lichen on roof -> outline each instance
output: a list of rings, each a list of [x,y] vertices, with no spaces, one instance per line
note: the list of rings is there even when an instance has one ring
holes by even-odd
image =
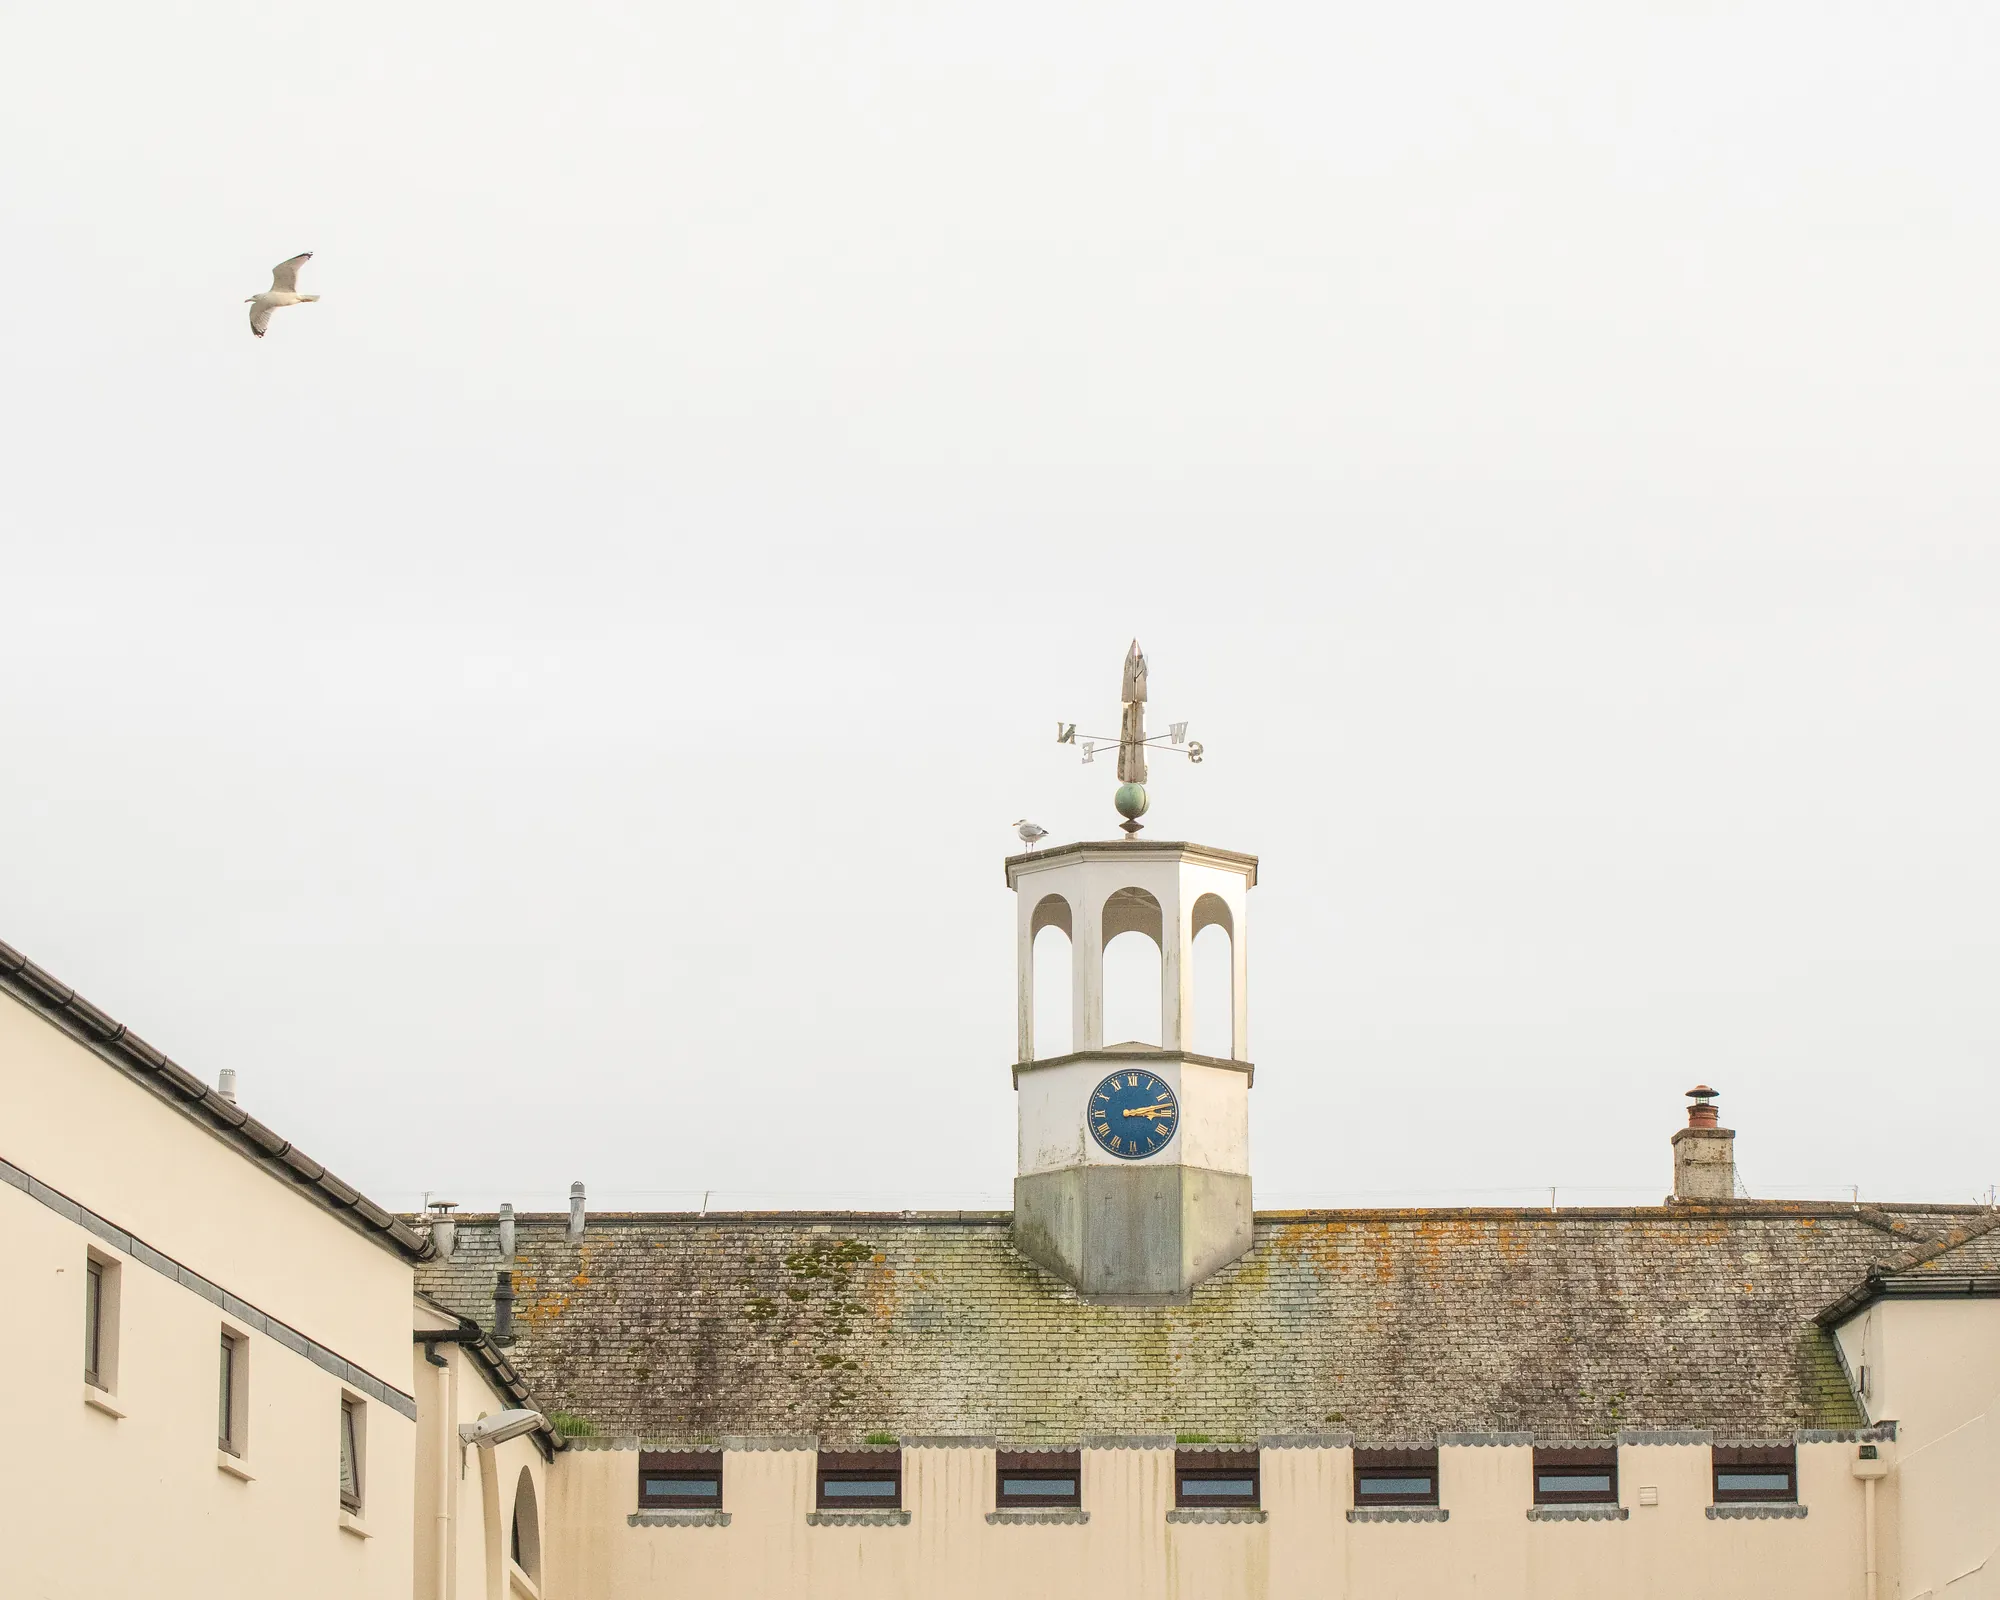
[[[1012,1248],[1005,1216],[616,1215],[594,1218],[580,1243],[568,1241],[560,1216],[517,1218],[515,1363],[542,1399],[604,1436],[691,1441],[739,1433],[817,1434],[828,1443],[857,1444],[869,1435],[990,1435],[1023,1443],[1072,1443],[1087,1434],[1200,1434],[1222,1440],[1341,1427],[1364,1441],[1424,1438],[1441,1431],[1528,1431],[1545,1438],[1604,1438],[1625,1427],[1695,1427],[1742,1439],[1859,1422],[1859,1411],[1815,1311],[1859,1277],[1972,1214],[1861,1218],[1851,1207],[1735,1204],[1606,1212],[1479,1211],[1307,1213],[1260,1216],[1250,1253],[1197,1288],[1187,1305],[1138,1308],[1092,1304]],[[490,1320],[498,1235],[486,1218],[460,1218],[455,1259],[420,1268],[423,1289],[481,1321]]]

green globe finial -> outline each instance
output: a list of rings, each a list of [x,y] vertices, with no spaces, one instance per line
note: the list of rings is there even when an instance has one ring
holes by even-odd
[[[1115,809],[1126,819],[1120,826],[1129,836],[1135,836],[1142,826],[1138,819],[1145,814],[1149,806],[1149,798],[1143,784],[1128,781],[1120,786],[1114,796]]]

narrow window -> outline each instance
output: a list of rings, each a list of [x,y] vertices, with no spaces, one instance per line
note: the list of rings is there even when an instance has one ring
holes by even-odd
[[[1183,1508],[1257,1507],[1260,1503],[1260,1457],[1257,1451],[1179,1450],[1175,1457],[1176,1505]]]
[[[359,1514],[363,1505],[365,1450],[365,1420],[363,1402],[350,1396],[342,1396],[340,1417],[340,1501],[342,1508],[351,1513]]]
[[[218,1398],[218,1445],[221,1450],[240,1457],[244,1452],[247,1362],[245,1340],[226,1329],[221,1332]]]
[[[1795,1446],[1717,1446],[1713,1447],[1713,1499],[1717,1504],[1740,1502],[1794,1502],[1797,1498],[1796,1457]]]
[[[86,1266],[85,1378],[87,1383],[100,1388],[106,1387],[102,1377],[103,1325],[106,1265],[95,1258],[88,1258]]]
[[[93,1252],[86,1256],[84,1324],[84,1376],[87,1384],[108,1393],[116,1391],[119,1310],[121,1270],[117,1261]]]
[[[999,1510],[1076,1507],[1081,1505],[1080,1451],[1050,1451],[1046,1452],[999,1452],[996,1459],[996,1504]]]
[[[645,1452],[640,1455],[638,1505],[643,1509],[678,1509],[719,1510],[722,1505],[723,1456],[717,1451],[699,1452]]]
[[[902,1480],[900,1450],[850,1452],[819,1452],[817,1472],[817,1504],[822,1511],[900,1509]]]
[[[514,1565],[532,1581],[540,1583],[541,1573],[538,1506],[531,1470],[523,1466],[517,1482],[510,1530],[510,1555]]]
[[[1615,1446],[1580,1448],[1536,1448],[1534,1454],[1535,1489],[1534,1500],[1538,1505],[1616,1504],[1618,1499],[1617,1454]]]
[[[1357,1508],[1372,1506],[1434,1506],[1439,1503],[1437,1450],[1356,1449],[1354,1453],[1354,1503]]]

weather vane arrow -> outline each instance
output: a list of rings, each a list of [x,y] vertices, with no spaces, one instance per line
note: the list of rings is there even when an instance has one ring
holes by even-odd
[[[1117,744],[1119,785],[1113,803],[1124,820],[1119,826],[1131,838],[1144,826],[1138,819],[1148,811],[1149,799],[1144,785],[1148,774],[1146,752],[1150,749],[1183,755],[1193,764],[1200,764],[1205,754],[1201,742],[1186,740],[1187,722],[1170,723],[1168,734],[1149,736],[1145,729],[1148,665],[1136,638],[1125,657],[1121,695],[1123,705],[1120,734],[1115,739],[1101,735],[1078,736],[1075,722],[1058,722],[1057,743],[1080,746],[1082,763],[1091,765],[1099,749]]]

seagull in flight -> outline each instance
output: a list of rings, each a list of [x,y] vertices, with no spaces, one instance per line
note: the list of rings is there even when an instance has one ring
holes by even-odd
[[[249,318],[251,330],[256,337],[264,338],[274,309],[318,300],[320,296],[297,293],[297,280],[300,269],[312,256],[312,252],[304,252],[285,261],[274,267],[271,289],[245,301],[252,307]]]
[[[1034,822],[1024,818],[1017,819],[1014,825],[1022,842],[1031,849],[1042,839],[1047,837],[1047,830]]]

